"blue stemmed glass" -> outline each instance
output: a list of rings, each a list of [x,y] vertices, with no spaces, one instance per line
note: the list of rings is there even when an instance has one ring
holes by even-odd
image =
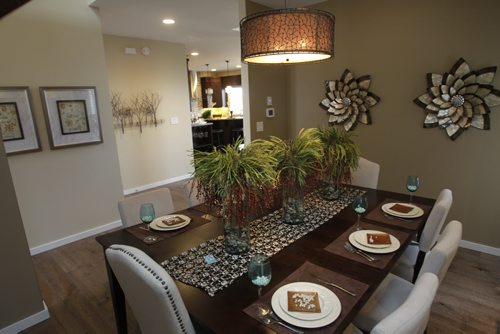
[[[271,280],[272,272],[270,263],[269,258],[263,255],[256,255],[250,260],[248,272],[249,277],[252,283],[258,287],[258,293],[259,299],[261,296],[261,291],[263,286],[267,286]]]
[[[155,212],[154,207],[152,203],[143,203],[145,204],[141,204],[140,211],[140,217],[141,221],[149,226],[149,225],[155,218]]]
[[[418,190],[420,183],[419,177],[417,176],[408,176],[406,186],[408,190],[410,193],[409,203],[412,203],[412,194]]]
[[[359,195],[354,198],[352,205],[353,209],[358,216],[357,222],[356,225],[356,230],[362,230],[361,226],[360,225],[361,215],[365,213],[368,207],[368,201],[366,196],[364,195]]]

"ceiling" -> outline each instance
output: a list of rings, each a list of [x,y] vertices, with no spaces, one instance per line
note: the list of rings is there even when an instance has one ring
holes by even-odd
[[[90,6],[98,8],[101,19],[103,32],[107,34],[172,42],[185,45],[186,53],[190,60],[189,64],[190,70],[205,71],[208,63],[210,69],[226,70],[226,60],[229,60],[229,69],[235,69],[236,65],[241,64],[240,53],[240,39],[239,32],[232,29],[239,27],[239,0],[234,0],[95,0]],[[287,0],[287,7],[302,7],[325,1],[327,0]],[[254,2],[273,8],[284,8],[285,0],[254,0]],[[166,18],[173,18],[177,22],[173,25],[166,25],[161,22]],[[198,51],[200,56],[189,56],[192,51]]]

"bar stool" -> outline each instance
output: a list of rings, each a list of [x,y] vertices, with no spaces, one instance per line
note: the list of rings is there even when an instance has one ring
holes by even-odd
[[[213,129],[212,134],[213,141],[213,145],[216,147],[220,147],[220,146],[224,145],[224,130],[222,129]]]
[[[232,141],[233,143],[237,141],[239,137],[243,138],[244,137],[243,132],[243,128],[236,128],[232,129]]]

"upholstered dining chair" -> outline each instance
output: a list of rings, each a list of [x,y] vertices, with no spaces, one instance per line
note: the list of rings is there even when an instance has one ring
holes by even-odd
[[[365,187],[368,188],[377,189],[380,170],[380,165],[374,162],[368,160],[362,157],[360,157],[358,161],[358,168],[352,172],[352,177],[351,184],[357,186]]]
[[[118,208],[123,226],[128,227],[140,223],[139,213],[141,204],[146,203],[152,203],[157,217],[160,216],[169,214],[175,211],[170,190],[166,187],[157,189],[134,195],[125,198],[118,202]]]
[[[453,202],[452,191],[448,189],[443,189],[440,193],[429,215],[421,234],[419,242],[410,244],[397,262],[392,270],[393,273],[410,281],[415,281],[426,255],[432,248],[435,244]]]
[[[353,321],[354,325],[365,332],[369,332],[373,334],[417,334],[424,333],[430,316],[431,307],[437,290],[439,285],[439,280],[435,274],[428,272],[420,276],[415,285],[395,275],[389,274],[380,285]]]
[[[109,247],[105,252],[107,260],[123,291],[143,334],[170,333],[196,333],[177,286],[168,273],[145,253],[136,248],[128,246],[115,244]]]
[[[453,220],[447,224],[440,236],[436,244],[428,254],[427,254],[419,274],[419,276],[427,272],[430,272],[436,274],[440,282],[443,280],[457,252],[462,236],[462,225],[459,221]]]
[[[186,196],[189,207],[192,207],[200,204],[204,202],[203,200],[199,198],[199,193],[196,186],[196,180],[194,179],[190,179],[183,185],[183,189]]]

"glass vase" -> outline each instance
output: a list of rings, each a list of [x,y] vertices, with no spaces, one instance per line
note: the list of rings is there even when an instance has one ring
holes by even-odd
[[[294,183],[290,183],[283,187],[283,222],[292,225],[303,224],[305,215],[304,202],[304,193],[303,188],[298,185]]]
[[[334,182],[332,181],[330,182],[324,182],[323,188],[321,190],[321,197],[326,200],[331,201],[333,201],[339,199],[341,192],[341,187]]]
[[[237,206],[233,206],[230,208],[224,208],[223,212],[224,234],[224,248],[227,253],[235,255],[246,253],[250,250],[250,227],[246,220],[246,215],[241,215]]]

